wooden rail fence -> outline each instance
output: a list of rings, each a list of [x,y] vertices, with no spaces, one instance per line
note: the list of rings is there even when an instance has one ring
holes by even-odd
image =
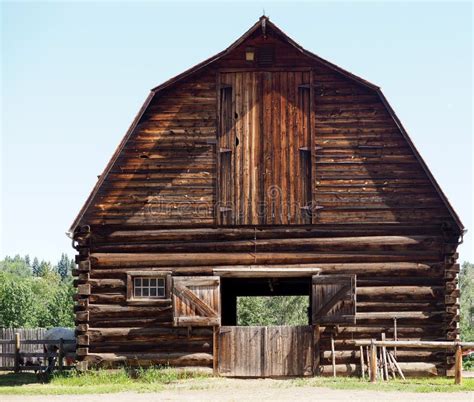
[[[384,349],[388,347],[393,348],[412,348],[435,349],[452,349],[455,353],[455,384],[462,384],[462,349],[474,348],[474,342],[444,341],[396,341],[382,340],[380,341],[373,339],[369,341],[359,340],[361,341],[354,341],[354,345],[361,348],[365,346],[370,348],[370,354],[367,362],[370,381],[374,383],[377,381],[378,373],[380,371],[377,367],[377,348],[381,347],[383,352],[382,355],[385,359],[386,354]],[[364,373],[364,367],[361,367],[361,372]],[[361,356],[361,365],[363,365],[363,359]]]
[[[44,370],[48,367],[47,362],[48,358],[53,357],[57,359],[58,367],[60,371],[72,368],[73,366],[64,365],[64,358],[69,357],[75,357],[75,353],[66,353],[64,350],[64,345],[69,344],[74,344],[75,340],[67,340],[23,339],[21,335],[26,333],[37,337],[38,333],[43,335],[46,330],[42,329],[23,330],[20,332],[11,333],[12,329],[6,330],[2,329],[1,335],[3,339],[0,339],[0,371],[13,371],[17,373],[23,371]],[[44,345],[58,345],[58,352],[44,352]],[[36,358],[36,364],[21,364],[21,359],[28,362],[29,358]],[[10,334],[10,339],[6,338],[5,333]]]

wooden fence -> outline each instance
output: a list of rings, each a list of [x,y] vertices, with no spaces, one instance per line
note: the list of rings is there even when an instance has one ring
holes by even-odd
[[[389,341],[385,340],[379,341],[373,339],[369,341],[354,341],[354,345],[361,348],[361,372],[363,377],[364,368],[362,347],[370,347],[370,352],[367,363],[369,376],[371,382],[376,382],[377,378],[388,379],[387,366],[391,363],[392,355],[387,353],[386,348],[392,347],[409,348],[438,349],[452,349],[455,353],[455,384],[462,384],[462,349],[474,348],[474,342],[444,341]],[[381,347],[381,359],[377,359],[377,349]],[[395,360],[392,361],[403,378],[403,375]]]
[[[44,328],[0,328],[0,341],[9,340],[15,340],[15,333],[19,333],[20,339],[31,340],[40,340],[44,338],[44,334],[48,330]],[[4,356],[4,354],[11,355],[14,351],[15,344],[11,343],[0,343],[0,367],[14,367],[14,357]],[[43,348],[42,344],[26,344],[22,346],[22,352],[33,353],[43,353]]]
[[[45,370],[47,367],[47,358],[52,357],[57,359],[58,365],[60,370],[73,368],[70,366],[64,366],[64,358],[69,357],[75,357],[75,354],[67,353],[64,352],[64,345],[75,343],[75,340],[43,340],[46,329],[42,328],[26,329],[2,329],[0,331],[0,370],[18,372],[22,371]],[[53,352],[45,353],[43,345],[58,345],[58,352]],[[34,364],[20,364],[22,359],[25,362],[33,358],[36,358]]]

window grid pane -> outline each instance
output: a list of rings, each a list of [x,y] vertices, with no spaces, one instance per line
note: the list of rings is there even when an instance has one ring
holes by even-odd
[[[133,280],[134,289],[133,290],[133,296],[137,298],[165,298],[166,296],[165,278],[159,277],[155,278],[141,277],[134,277]]]

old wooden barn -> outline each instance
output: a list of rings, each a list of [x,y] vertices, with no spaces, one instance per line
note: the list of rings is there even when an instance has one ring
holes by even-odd
[[[339,373],[355,373],[360,358],[352,340],[378,338],[384,332],[389,340],[455,340],[458,336],[457,248],[465,229],[379,88],[302,48],[264,16],[230,47],[152,90],[71,227],[77,254],[76,330],[80,360],[94,364],[162,364],[212,367],[222,376],[278,376],[311,375],[330,372],[332,338],[336,349],[336,368]],[[237,327],[237,296],[306,295],[310,301],[307,325],[291,327]],[[445,351],[398,349],[397,356],[406,373],[446,373],[454,363],[452,354]]]

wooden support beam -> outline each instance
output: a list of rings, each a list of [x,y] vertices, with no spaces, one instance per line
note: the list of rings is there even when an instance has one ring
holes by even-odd
[[[474,342],[468,342],[446,341],[404,341],[400,340],[398,341],[379,341],[373,340],[369,341],[363,340],[355,340],[354,343],[355,346],[370,346],[373,342],[377,346],[408,348],[438,349],[442,349],[451,348],[453,349],[459,345],[463,348],[474,348]]]
[[[292,268],[268,267],[261,266],[257,267],[248,266],[246,267],[237,267],[213,268],[213,274],[223,277],[250,278],[273,277],[310,277],[318,274],[321,272],[321,268],[311,267],[296,267]]]
[[[336,371],[335,348],[334,339],[334,335],[332,335],[331,338],[331,351],[332,355],[331,360],[332,358],[332,363],[333,377],[336,377]]]
[[[375,339],[372,339],[370,345],[370,350],[371,354],[370,355],[370,382],[375,383],[377,378],[377,347],[375,344]]]
[[[460,385],[462,384],[462,347],[459,343],[456,347],[455,354],[455,384]]]

